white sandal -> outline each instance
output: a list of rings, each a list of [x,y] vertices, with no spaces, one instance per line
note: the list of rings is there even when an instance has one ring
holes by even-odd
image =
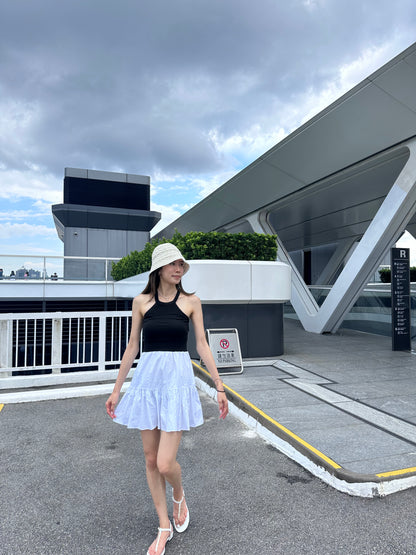
[[[187,507],[187,514],[184,522],[182,525],[176,524],[175,519],[173,519],[173,523],[175,528],[178,533],[182,533],[183,532],[188,528],[189,522],[189,507]],[[177,519],[178,518],[180,517],[181,511],[181,505],[185,498],[185,495],[183,491],[183,495],[180,501],[175,500],[172,491],[172,498],[173,502],[179,504],[178,515]]]
[[[158,527],[158,534],[156,544],[156,548],[155,550],[157,554],[158,548],[158,547],[162,532],[169,532],[170,534],[167,539],[166,543],[172,539],[173,537],[173,528],[171,522],[170,524],[170,528],[162,528]],[[164,548],[160,555],[164,555],[165,553],[165,548]],[[150,555],[149,550],[148,550],[146,555]]]

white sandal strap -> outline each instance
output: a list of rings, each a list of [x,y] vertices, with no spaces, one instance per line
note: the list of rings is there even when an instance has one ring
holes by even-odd
[[[161,532],[168,531],[166,532],[171,532],[171,528],[158,528],[159,533]]]
[[[172,532],[172,528],[170,527],[169,529],[165,528],[162,528],[158,527],[158,534],[156,543],[156,547],[155,549],[157,553],[158,549],[159,542],[161,538],[161,533],[163,532],[167,532],[171,533]]]
[[[172,499],[175,503],[179,504],[178,513],[178,519],[180,516],[181,512],[181,508],[182,502],[183,502],[185,498],[185,494],[183,490],[183,495],[181,500],[179,501],[175,500],[175,499],[172,492]]]
[[[175,500],[173,494],[172,495],[172,499],[174,502],[180,504],[178,503],[182,503],[185,497],[185,496],[184,492],[182,498],[180,501]]]

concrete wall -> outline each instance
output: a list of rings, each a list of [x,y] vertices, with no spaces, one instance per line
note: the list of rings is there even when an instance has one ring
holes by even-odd
[[[146,231],[116,230],[107,229],[79,228],[69,227],[65,229],[64,256],[97,257],[113,258],[117,259],[127,255],[134,250],[141,251],[150,238],[150,233]],[[64,271],[65,279],[103,279],[105,276],[105,261],[97,260],[78,260],[66,259],[64,265]]]
[[[231,328],[238,328],[240,346],[243,358],[272,357],[283,355],[284,349],[283,308],[283,304],[207,304],[203,304],[204,325],[205,329]],[[191,325],[188,343],[188,349],[192,358],[199,358],[196,348],[194,332]]]

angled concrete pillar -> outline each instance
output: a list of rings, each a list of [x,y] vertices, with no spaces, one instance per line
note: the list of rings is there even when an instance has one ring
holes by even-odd
[[[410,156],[376,214],[339,276],[321,307],[317,305],[309,289],[281,242],[278,238],[279,249],[278,254],[279,259],[290,264],[292,268],[292,304],[304,328],[308,331],[316,333],[336,332],[372,275],[376,270],[389,248],[393,246],[399,236],[403,233],[416,210],[416,139],[413,139],[399,149],[407,148]],[[266,211],[259,211],[246,217],[255,232],[276,233],[268,221]],[[339,252],[334,254],[333,269],[344,248],[340,246]],[[343,247],[348,250],[348,244]]]
[[[277,235],[278,251],[278,259],[289,264],[292,269],[292,278],[291,303],[302,323],[309,318],[314,316],[318,313],[319,307],[299,271],[289,255],[279,237]],[[248,215],[247,219],[252,227],[254,232],[272,234],[276,234],[275,230],[271,226],[267,219],[267,213],[264,211]]]
[[[336,281],[321,308],[316,318],[316,323],[307,323],[308,327],[312,327],[312,331],[321,332],[335,332],[339,327],[368,281],[369,277],[374,273],[383,257],[403,232],[416,210],[416,140],[411,140],[407,145],[410,154],[407,162],[383,202],[361,240]]]

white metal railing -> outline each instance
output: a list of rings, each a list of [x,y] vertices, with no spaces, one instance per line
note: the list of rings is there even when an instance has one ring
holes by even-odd
[[[56,374],[83,370],[102,371],[118,367],[128,342],[131,326],[131,311],[118,311],[116,312],[91,312],[0,314],[0,377],[51,373]]]

